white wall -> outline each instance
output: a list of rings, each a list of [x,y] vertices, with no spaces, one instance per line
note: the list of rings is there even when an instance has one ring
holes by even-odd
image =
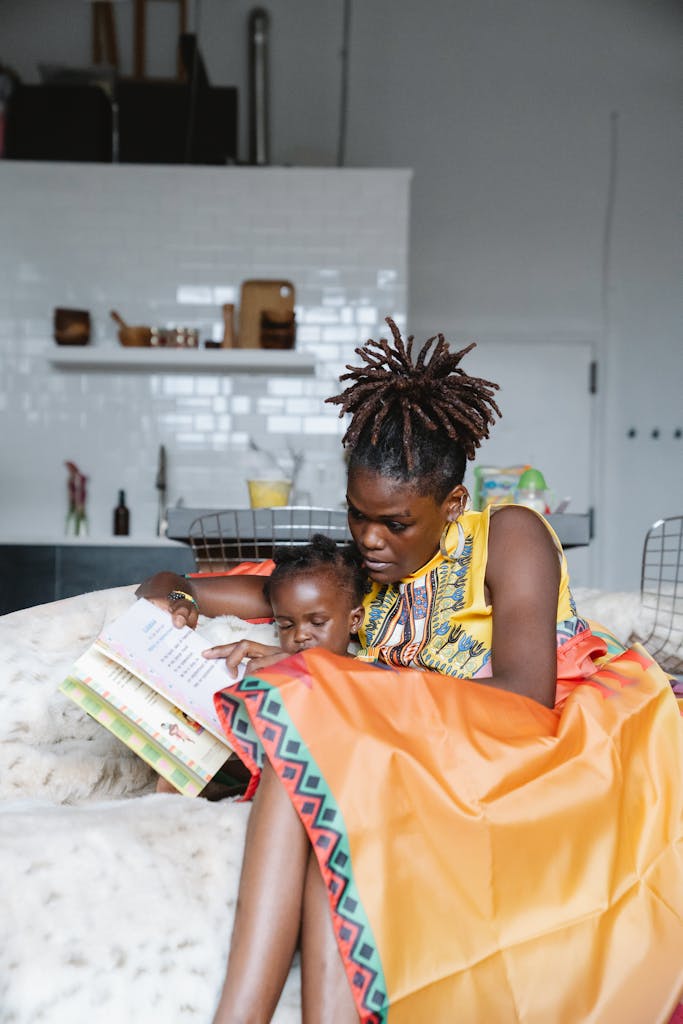
[[[433,0],[427,4],[355,4],[348,155],[351,162],[399,164],[415,168],[411,218],[410,323],[418,335],[442,329],[462,342],[508,341],[511,361],[520,357],[514,341],[543,340],[592,344],[599,363],[593,492],[596,507],[595,582],[611,588],[637,587],[644,530],[658,517],[683,513],[683,441],[673,435],[683,424],[683,273],[680,225],[683,136],[681,132],[681,5],[630,0],[478,0],[469,3]],[[542,379],[538,388],[564,388],[564,380]],[[571,446],[575,424],[566,423],[565,444]],[[626,439],[630,427],[637,429],[637,439]]]
[[[288,442],[306,455],[298,487],[316,504],[341,505],[345,486],[338,410],[322,401],[339,390],[338,377],[356,345],[380,331],[385,308],[405,320],[409,172],[400,170],[154,167],[5,161],[0,166],[0,388],[0,538],[33,541],[59,538],[66,510],[66,460],[74,461],[89,478],[89,514],[91,534],[109,536],[118,488],[126,489],[134,537],[152,537],[157,522],[155,481],[158,445],[167,446],[170,504],[183,497],[187,506],[223,507],[247,505],[246,479],[264,473],[248,446],[249,438],[285,459]],[[94,348],[121,351],[109,311],[116,308],[130,324],[199,326],[202,339],[222,336],[221,302],[238,300],[242,280],[261,277],[291,280],[296,289],[297,351],[315,354],[315,375],[63,370],[53,367],[52,310],[59,305],[90,310]]]
[[[681,10],[675,0],[430,0],[418,5],[404,0],[356,0],[351,9],[347,162],[362,166],[413,167],[410,263],[410,323],[417,336],[441,329],[456,340],[505,343],[516,360],[515,340],[591,345],[600,364],[600,390],[596,400],[593,496],[597,511],[596,583],[612,588],[637,587],[642,536],[653,519],[683,510],[683,442],[673,434],[681,426],[682,387],[680,201]],[[343,7],[341,0],[271,0],[272,160],[279,163],[335,163],[338,139]],[[83,1],[5,0],[0,9],[0,58],[30,76],[38,59],[87,63],[89,43]],[[242,139],[245,135],[246,19],[251,3],[195,0],[193,17],[212,82],[241,87]],[[172,68],[172,5],[152,5],[158,37],[150,49],[153,72]],[[117,5],[124,55],[129,62],[132,4]],[[541,380],[538,388],[562,387],[562,382]],[[566,423],[566,444],[572,444],[573,423]]]

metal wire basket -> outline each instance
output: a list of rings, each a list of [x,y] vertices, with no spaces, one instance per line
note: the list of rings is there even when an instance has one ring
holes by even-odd
[[[634,635],[633,639],[639,640],[665,671],[675,674],[683,674],[683,515],[657,520],[649,530],[644,543],[641,576],[641,607],[643,615],[643,636]]]
[[[280,506],[282,507],[247,509],[230,509],[204,514],[193,521],[190,526],[188,538],[199,572],[225,571],[244,561],[262,561],[272,557],[274,547],[280,545],[302,545],[308,543],[314,534],[323,534],[342,544],[351,540],[346,509],[302,506]]]

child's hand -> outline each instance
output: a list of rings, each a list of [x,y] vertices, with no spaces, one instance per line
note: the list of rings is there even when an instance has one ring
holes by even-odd
[[[290,652],[285,651],[279,648],[273,648],[271,653],[267,655],[255,657],[248,661],[245,670],[245,674],[256,673],[261,670],[273,665],[284,659],[292,656]]]
[[[242,661],[247,660],[247,672],[253,668],[262,667],[276,662],[286,655],[281,648],[247,640],[242,640],[231,643],[212,647],[203,652],[203,656],[209,659],[225,658],[228,669],[232,675],[236,674],[237,668]]]

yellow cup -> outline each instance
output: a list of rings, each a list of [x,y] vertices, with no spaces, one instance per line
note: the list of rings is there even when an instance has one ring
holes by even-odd
[[[291,488],[291,481],[285,480],[259,479],[261,480],[247,480],[251,508],[267,508],[287,505],[289,501]]]

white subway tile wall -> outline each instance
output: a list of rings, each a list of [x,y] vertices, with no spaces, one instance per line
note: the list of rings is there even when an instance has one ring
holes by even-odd
[[[344,498],[344,471],[340,439],[345,425],[324,398],[338,390],[337,379],[359,343],[386,331],[385,315],[405,323],[410,171],[402,170],[159,167],[30,163],[0,162],[0,431],[0,539],[54,540],[63,532],[67,502],[65,460],[73,460],[88,477],[90,534],[109,536],[118,489],[125,489],[131,513],[131,534],[143,538],[154,535],[157,512],[156,471],[159,444],[165,445],[168,458],[168,502],[216,508],[248,504],[246,479],[259,470],[258,455],[250,448],[250,439],[286,463],[289,448],[305,453],[298,488],[303,499],[337,506]],[[55,306],[90,310],[93,347],[119,346],[109,311],[115,308],[129,324],[197,327],[202,340],[222,338],[221,303],[239,303],[241,281],[252,278],[287,278],[296,288],[297,349],[316,355],[315,375],[168,373],[61,370],[50,365]]]

